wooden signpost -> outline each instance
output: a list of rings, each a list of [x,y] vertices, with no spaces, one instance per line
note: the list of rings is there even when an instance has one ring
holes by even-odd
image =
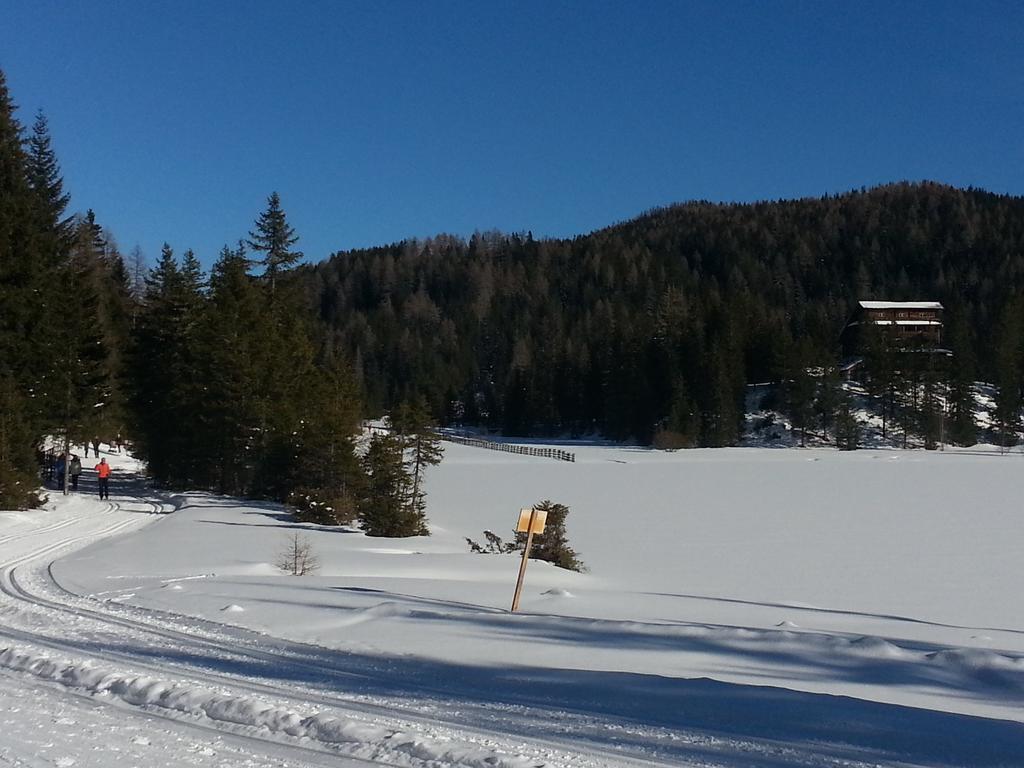
[[[519,605],[520,597],[534,533],[543,533],[545,528],[547,511],[534,508],[523,508],[520,512],[519,520],[516,528],[516,532],[527,532],[527,539],[523,554],[512,604],[511,612],[517,612]]]

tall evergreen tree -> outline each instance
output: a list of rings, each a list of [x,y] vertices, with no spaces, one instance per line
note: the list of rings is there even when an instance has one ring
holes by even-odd
[[[261,262],[265,269],[264,276],[270,280],[272,296],[275,291],[278,276],[302,258],[302,252],[292,250],[292,246],[300,239],[288,222],[276,191],[269,196],[266,209],[256,220],[254,230],[250,232],[247,244],[253,251],[263,254]]]
[[[1016,445],[1019,439],[1022,406],[1024,402],[1021,391],[1024,384],[1024,362],[1021,351],[1024,340],[1024,318],[1022,314],[1024,303],[1020,298],[1014,297],[1007,302],[1001,314],[1000,332],[997,340],[996,355],[996,393],[993,420],[998,444],[1004,447]]]
[[[817,385],[815,377],[811,375],[812,357],[809,345],[805,340],[793,345],[789,358],[783,387],[785,407],[793,428],[799,434],[801,447],[806,445],[807,430],[811,425],[813,415]]]
[[[975,416],[974,384],[975,380],[975,356],[966,321],[960,312],[952,312],[948,314],[947,327],[947,338],[952,354],[952,359],[949,366],[948,399],[949,421],[948,440],[956,445],[967,446],[974,445],[977,440],[977,427]]]
[[[27,175],[29,184],[38,200],[44,230],[60,239],[65,239],[71,235],[71,221],[65,216],[71,196],[65,192],[59,164],[53,149],[47,119],[41,109],[36,116],[31,135],[27,143],[28,155]]]
[[[405,503],[409,510],[420,522],[420,528],[423,533],[427,533],[425,506],[425,493],[423,489],[423,478],[427,467],[439,464],[443,454],[443,448],[425,399],[420,398],[400,404],[391,418],[392,428],[402,443],[405,457],[405,473],[408,485],[405,495]]]
[[[202,379],[198,372],[195,348],[202,304],[201,283],[183,274],[170,246],[165,243],[158,261],[146,281],[146,291],[134,333],[129,365],[132,373],[133,391],[132,399],[137,429],[136,441],[139,454],[148,461],[151,474],[162,484],[176,486],[188,485],[194,464],[195,420],[200,404],[197,399]]]
[[[426,534],[425,522],[418,513],[407,504],[406,493],[409,481],[405,470],[403,442],[398,436],[386,433],[373,435],[362,461],[366,478],[365,492],[360,500],[359,511],[360,523],[367,536],[404,537]]]

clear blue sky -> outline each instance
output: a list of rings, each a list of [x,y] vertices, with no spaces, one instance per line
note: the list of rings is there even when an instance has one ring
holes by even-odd
[[[26,125],[40,106],[45,110],[76,211],[92,207],[126,252],[138,243],[152,261],[164,240],[211,263],[220,247],[245,235],[275,189],[309,259],[320,260],[333,251],[446,232],[465,235],[490,228],[568,237],[635,216],[647,208],[692,199],[737,201],[812,196],[903,179],[927,179],[1015,194],[1024,193],[1024,3],[932,2],[540,2],[259,2],[203,1],[68,2],[5,0],[0,16],[0,62]]]

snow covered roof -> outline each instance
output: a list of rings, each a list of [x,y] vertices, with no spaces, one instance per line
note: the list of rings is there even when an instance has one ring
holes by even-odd
[[[896,302],[887,301],[859,301],[860,308],[871,310],[902,309],[913,310],[942,310],[943,308],[940,302],[926,301]]]
[[[865,324],[887,326],[895,325],[902,326],[938,326],[940,327],[944,324],[940,321],[932,320],[891,320],[885,318],[881,319],[868,319]],[[852,321],[848,326],[855,326],[862,325],[860,321]]]

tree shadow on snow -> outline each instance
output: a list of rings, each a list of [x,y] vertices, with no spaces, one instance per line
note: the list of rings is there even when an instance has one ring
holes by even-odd
[[[263,638],[261,649],[274,642],[273,658],[216,658],[199,651],[103,646],[101,650],[142,654],[219,673],[266,678],[311,686],[332,694],[413,700],[442,723],[448,710],[456,710],[452,721],[517,736],[527,732],[531,737],[610,750],[626,757],[649,757],[668,762],[706,762],[738,768],[778,768],[835,761],[983,768],[1018,765],[1024,752],[1024,724],[871,702],[846,697],[798,692],[775,687],[733,684],[702,678],[688,680],[644,674],[515,666],[494,667],[329,650]],[[83,650],[98,650],[92,643],[78,643]]]

